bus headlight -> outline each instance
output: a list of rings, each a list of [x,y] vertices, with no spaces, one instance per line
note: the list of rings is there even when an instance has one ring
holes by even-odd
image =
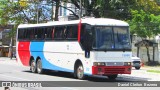
[[[93,65],[96,66],[105,66],[105,62],[94,62]]]
[[[130,66],[131,64],[131,62],[124,62],[124,66]]]

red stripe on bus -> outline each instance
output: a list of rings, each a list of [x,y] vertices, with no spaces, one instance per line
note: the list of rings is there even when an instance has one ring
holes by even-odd
[[[81,33],[80,35],[81,29],[81,18],[80,21],[78,25],[78,42],[80,42],[80,37]]]
[[[30,54],[30,42],[19,42],[18,45],[18,54],[21,61],[23,65],[28,66],[29,66]]]

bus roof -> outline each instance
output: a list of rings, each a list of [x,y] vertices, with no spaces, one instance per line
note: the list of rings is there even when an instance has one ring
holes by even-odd
[[[84,23],[92,25],[100,25],[115,26],[129,26],[129,24],[123,21],[114,19],[104,18],[86,18],[84,19],[80,19],[82,20],[81,23]],[[18,26],[18,28],[22,28],[37,27],[49,26],[60,25],[64,25],[68,24],[66,25],[73,24],[77,24],[81,21],[79,20],[74,20],[70,21],[55,21],[46,23],[34,24],[22,24]]]

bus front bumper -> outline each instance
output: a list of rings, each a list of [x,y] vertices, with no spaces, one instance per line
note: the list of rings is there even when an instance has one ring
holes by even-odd
[[[131,70],[132,66],[92,66],[92,75],[108,75],[121,74],[131,74]]]

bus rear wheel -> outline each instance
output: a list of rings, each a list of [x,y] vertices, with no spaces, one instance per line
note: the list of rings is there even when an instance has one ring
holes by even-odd
[[[114,75],[107,75],[110,80],[115,80],[116,79],[118,75],[116,74]]]
[[[84,70],[83,66],[81,65],[83,64],[79,64],[76,69],[76,74],[77,78],[82,80],[85,79]]]
[[[38,59],[37,64],[36,68],[37,66],[37,72],[38,74],[42,74],[43,72],[41,59]]]
[[[36,68],[36,64],[34,60],[32,60],[31,63],[30,67],[31,71],[31,72],[36,73],[37,72]]]

